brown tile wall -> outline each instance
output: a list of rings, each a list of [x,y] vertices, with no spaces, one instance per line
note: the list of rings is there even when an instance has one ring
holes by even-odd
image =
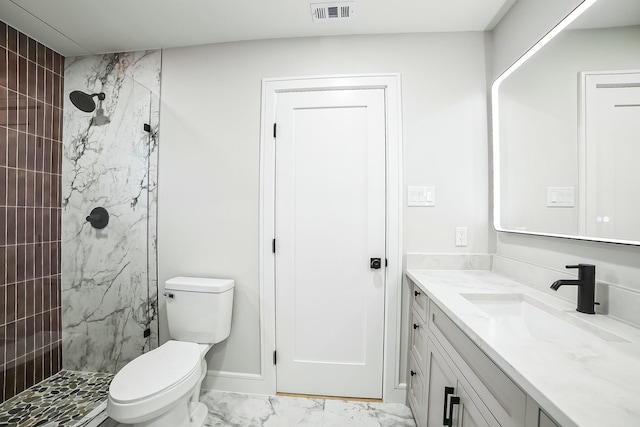
[[[60,191],[61,187],[62,105],[64,57],[0,21],[0,333],[1,401],[5,401],[21,391],[59,371],[61,367],[61,293],[60,286],[61,210]]]

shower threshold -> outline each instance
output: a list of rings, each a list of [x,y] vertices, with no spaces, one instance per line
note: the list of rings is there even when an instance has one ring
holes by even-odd
[[[14,427],[96,427],[107,418],[105,410],[109,384],[113,378],[112,374],[63,370],[13,397],[0,405],[0,425]]]

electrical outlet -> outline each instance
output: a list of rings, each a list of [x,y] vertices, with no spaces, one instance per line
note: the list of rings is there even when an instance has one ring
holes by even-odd
[[[461,247],[466,247],[467,245],[467,227],[456,227],[455,236],[455,242],[456,246]]]

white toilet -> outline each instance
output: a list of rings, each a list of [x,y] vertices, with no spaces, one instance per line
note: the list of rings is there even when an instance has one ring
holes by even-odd
[[[226,339],[230,333],[234,280],[222,279],[176,277],[165,282],[165,292],[170,341],[153,350],[138,357],[129,363],[116,374],[109,388],[107,413],[115,421],[137,427],[202,427],[207,414],[206,406],[199,402],[200,387],[207,370],[204,356],[213,345]]]

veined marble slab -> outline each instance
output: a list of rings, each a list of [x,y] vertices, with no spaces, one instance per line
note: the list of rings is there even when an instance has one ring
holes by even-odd
[[[638,426],[640,422],[640,330],[604,315],[590,315],[575,312],[575,303],[554,296],[489,271],[463,271],[407,270],[407,275],[455,322],[457,326],[550,415],[564,427]],[[576,339],[560,340],[551,333],[547,339],[543,332],[539,337],[507,333],[508,329],[488,328],[493,318],[466,298],[464,294],[487,294],[503,300],[505,294],[526,296],[590,326],[615,335],[622,340],[609,342],[594,335],[592,340]],[[549,316],[551,320],[543,320],[544,324],[536,324],[536,329],[554,331],[562,321]]]
[[[205,427],[292,427],[296,426],[315,427],[376,427],[381,426],[416,427],[409,407],[402,404],[390,404],[291,397],[285,396],[265,396],[210,391],[200,399],[208,406],[209,414]]]
[[[493,256],[490,254],[454,254],[432,253],[405,253],[405,269],[428,270],[491,270],[492,266],[492,260]]]
[[[62,174],[63,232],[62,253],[63,362],[66,369],[114,373],[142,352],[157,346],[156,197],[156,182],[159,105],[160,51],[138,52],[66,58]],[[93,120],[95,113],[80,112],[69,100],[69,92],[79,90],[90,94],[104,92],[106,97],[100,106],[110,121],[100,126]],[[109,225],[101,230],[94,229],[85,219],[92,209],[99,206],[107,209],[110,215]],[[143,334],[148,327],[152,335],[147,338]],[[144,129],[144,124],[151,124],[150,133]]]
[[[410,408],[402,404],[387,404],[313,398],[306,398],[283,396],[251,395],[216,391],[211,391],[201,394],[201,401],[208,407],[208,414],[204,427],[399,427],[416,427]],[[100,427],[126,427],[110,419],[100,424]]]

